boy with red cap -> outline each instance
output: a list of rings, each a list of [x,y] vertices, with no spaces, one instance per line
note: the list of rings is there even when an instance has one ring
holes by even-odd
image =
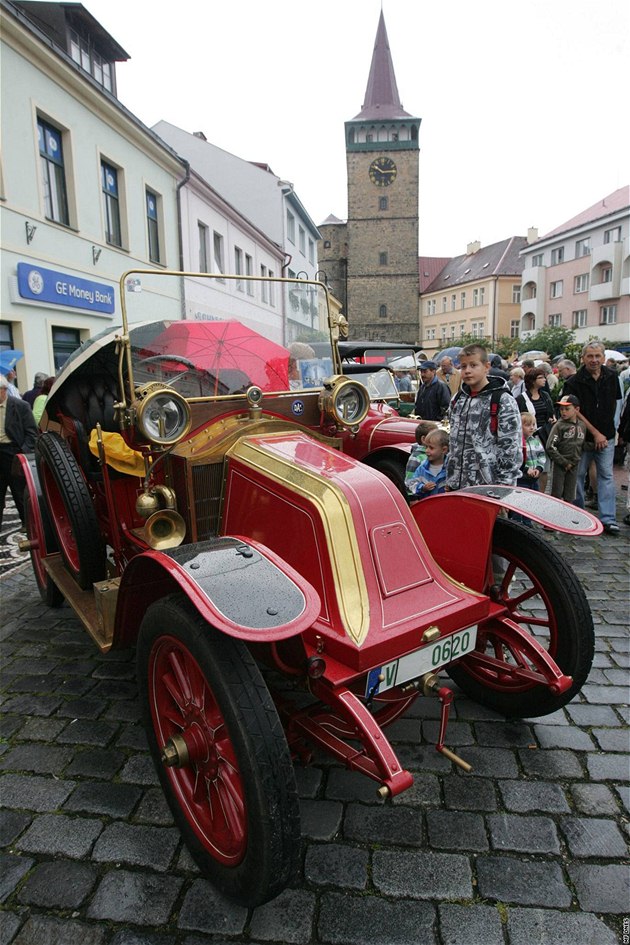
[[[566,394],[555,403],[561,417],[552,427],[547,440],[546,451],[552,463],[551,495],[574,504],[576,498],[577,472],[584,445],[586,433],[586,426],[579,416],[579,399],[574,395]]]

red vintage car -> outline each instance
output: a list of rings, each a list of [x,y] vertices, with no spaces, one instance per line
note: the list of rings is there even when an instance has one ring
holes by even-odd
[[[555,711],[574,697],[587,678],[593,655],[593,626],[583,587],[544,538],[501,516],[507,507],[572,534],[597,535],[602,526],[590,514],[527,490],[481,487],[409,504],[397,484],[416,427],[385,404],[392,376],[386,371],[368,382],[342,374],[325,287],[311,282],[308,325],[282,318],[281,292],[305,291],[304,283],[160,272],[132,271],[121,279],[122,324],[89,340],[67,361],[49,394],[35,456],[21,457],[26,483],[27,543],[41,595],[52,608],[67,600],[101,651],[136,645],[139,690],[151,753],[177,824],[202,873],[233,899],[252,906],[276,896],[294,876],[300,848],[299,805],[292,763],[318,747],[374,780],[383,799],[402,793],[413,782],[383,732],[418,697],[439,700],[442,720],[436,749],[465,769],[469,765],[445,746],[448,712],[454,694],[447,677],[472,698],[506,716],[536,716]]]

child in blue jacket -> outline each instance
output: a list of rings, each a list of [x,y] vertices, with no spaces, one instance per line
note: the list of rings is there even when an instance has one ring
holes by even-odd
[[[424,445],[426,452],[426,459],[416,469],[407,484],[407,488],[413,497],[420,499],[432,495],[436,495],[445,492],[446,474],[446,461],[449,445],[449,437],[445,430],[436,429],[424,436]]]

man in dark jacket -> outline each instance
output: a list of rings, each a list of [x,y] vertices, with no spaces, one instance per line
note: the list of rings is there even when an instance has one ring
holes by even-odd
[[[617,373],[605,367],[605,347],[600,341],[592,340],[582,347],[582,365],[576,373],[565,380],[562,393],[577,396],[580,406],[580,415],[587,427],[586,441],[578,469],[576,505],[584,509],[584,479],[591,461],[595,462],[597,473],[599,514],[606,533],[618,536],[620,528],[616,521],[616,507],[613,468],[615,437],[615,414],[618,400],[622,397]]]
[[[437,366],[434,361],[428,360],[420,363],[419,368],[422,382],[419,388],[416,398],[414,412],[423,419],[439,421],[447,414],[451,396],[448,386],[436,377]]]
[[[24,484],[22,477],[14,475],[13,468],[14,457],[19,453],[33,451],[38,433],[30,406],[20,398],[8,397],[8,382],[4,377],[0,377],[0,525],[5,504],[7,488],[10,488],[22,525],[24,525],[24,504],[23,500]]]

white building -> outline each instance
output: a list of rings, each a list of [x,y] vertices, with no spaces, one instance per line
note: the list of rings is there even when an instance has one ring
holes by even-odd
[[[575,330],[576,341],[583,343],[596,336],[617,344],[630,343],[630,187],[619,189],[526,247],[520,254],[525,263],[522,278],[520,334],[522,338],[547,326],[560,326]]]
[[[53,372],[82,340],[121,319],[117,283],[122,273],[131,268],[179,268],[180,254],[177,213],[177,189],[186,176],[186,164],[160,138],[120,104],[116,96],[115,63],[129,57],[80,3],[15,2],[1,0],[2,155],[0,165],[0,222],[2,229],[2,268],[0,302],[0,348],[18,348],[26,355],[17,365],[19,388],[30,388],[35,371]]]
[[[178,153],[187,160],[195,173],[283,251],[284,261],[276,276],[314,280],[318,271],[317,244],[320,234],[295,192],[293,185],[274,174],[268,166],[249,162],[210,143],[201,132],[191,134],[165,121],[159,121],[152,129]],[[284,300],[287,319],[287,341],[305,328],[319,329],[319,314],[313,300],[315,296],[306,286],[304,291],[289,290]],[[238,260],[234,255],[235,247],[224,238],[225,254],[217,258],[214,245],[210,246],[213,256],[209,262],[209,270],[214,272],[219,265],[223,272],[239,273]],[[203,256],[200,230],[197,250],[192,241],[188,248],[195,269],[199,253]],[[254,270],[254,275],[269,275],[268,266],[262,261]]]
[[[185,184],[180,191],[180,222],[182,238],[182,269],[189,272],[218,272],[246,276],[263,276],[269,278],[281,275],[284,258],[283,250],[271,239],[240,214],[192,169]],[[203,293],[196,293],[194,280],[188,281],[186,287],[186,317],[194,319],[246,317],[250,325],[266,330],[275,323],[274,335],[280,343],[287,338],[284,300],[277,284],[252,281],[246,279],[213,281],[210,295],[206,279]]]

